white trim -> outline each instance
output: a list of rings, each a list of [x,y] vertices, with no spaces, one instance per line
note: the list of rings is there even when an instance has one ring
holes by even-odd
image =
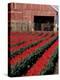
[[[51,6],[54,10],[58,12],[58,9],[54,6],[51,5]]]

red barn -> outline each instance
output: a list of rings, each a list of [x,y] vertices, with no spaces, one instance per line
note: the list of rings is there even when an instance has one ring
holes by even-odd
[[[30,4],[16,3],[9,3],[8,6],[8,17],[9,27],[11,30],[12,31],[21,31],[19,32],[24,31],[41,31],[39,30],[46,31],[53,31],[54,27],[54,26],[57,22],[58,10],[57,12],[56,8],[53,7],[55,6],[47,5],[34,4]]]

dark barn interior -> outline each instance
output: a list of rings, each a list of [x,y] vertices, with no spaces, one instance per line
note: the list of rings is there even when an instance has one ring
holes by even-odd
[[[54,24],[54,16],[34,16],[34,26],[35,24],[34,29],[37,31],[44,30],[45,31],[49,31],[53,30],[53,26],[51,29],[51,24]]]

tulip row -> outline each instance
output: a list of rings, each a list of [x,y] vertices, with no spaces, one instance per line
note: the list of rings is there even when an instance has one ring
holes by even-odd
[[[30,45],[34,42],[37,42],[38,41],[45,36],[45,34],[43,35],[38,37],[37,39],[26,42],[24,44],[17,46],[10,48],[9,49],[9,50],[12,54],[18,51],[20,51],[20,49],[24,47],[24,48]]]
[[[49,62],[48,63],[48,64],[44,70],[40,73],[40,75],[44,75],[53,74],[54,72],[55,67],[56,63],[58,60],[58,46],[57,48],[54,52]]]
[[[14,40],[11,42],[9,42],[10,48],[14,47],[12,46],[18,46],[16,45],[22,42],[26,42],[29,41],[37,39],[35,38],[39,38],[39,37],[40,36],[44,33],[40,34],[39,36],[38,35],[33,35],[35,36],[30,35],[32,36],[28,35],[29,36],[26,35],[25,37],[23,36],[24,37],[20,36],[19,38],[15,38],[18,39],[14,41]]]
[[[54,38],[51,38],[47,40],[47,43],[44,46],[37,49],[38,50],[27,57],[27,59],[24,60],[20,65],[18,65],[15,67],[15,70],[12,70],[10,76],[18,76],[23,74],[27,70],[36,62],[37,59],[40,58],[41,55],[43,55],[43,54],[45,50],[48,49],[56,41],[57,37]],[[52,40],[51,39],[52,39]],[[51,40],[51,41],[50,40]],[[45,42],[46,42],[46,41]],[[32,71],[33,71],[33,70]]]
[[[50,60],[51,61],[51,56],[54,54],[54,52],[58,44],[58,41],[55,42],[46,52],[45,51],[43,56],[41,58],[38,59],[38,61],[33,65],[32,68],[30,68],[30,70],[28,70],[28,72],[26,73],[26,75],[30,75],[31,76],[31,75],[39,75],[46,67]],[[54,47],[53,47],[54,46]],[[53,49],[52,49],[53,48]]]
[[[28,40],[36,37],[40,34],[42,35],[42,33],[36,34],[35,35],[29,34],[25,34],[27,33],[23,34],[25,33],[21,34],[17,36],[14,35],[13,37],[13,35],[8,38],[12,40],[9,40],[8,43],[11,44],[15,44],[22,40],[26,40],[27,37]],[[18,39],[17,40],[17,38],[18,38]]]
[[[18,50],[17,50],[15,52],[10,54],[10,57],[16,56],[16,55],[21,53],[24,52],[24,51],[27,52],[25,51],[26,49],[30,49],[29,51],[31,52],[31,49],[30,48],[32,48],[33,49],[36,46],[35,50],[37,48],[38,44],[39,44],[43,42],[43,40],[47,39],[52,36],[51,35],[48,36],[42,35],[41,37],[40,36],[38,40],[36,40],[30,44],[24,47],[23,47]],[[42,38],[40,39],[40,38]],[[44,38],[43,38],[44,37]],[[33,47],[33,48],[32,47]],[[34,51],[34,50],[33,51]]]
[[[12,43],[12,46],[9,46],[9,62],[8,60],[9,66],[9,76],[17,76],[30,75],[28,76],[34,75],[49,74],[52,72],[53,72],[53,71],[56,61],[58,53],[56,49],[56,52],[55,50],[58,45],[58,39],[57,41],[58,37],[58,33],[49,32],[43,33],[45,32],[37,32],[37,34],[35,33],[14,33],[16,34],[12,33],[11,36],[11,38],[14,38],[10,40],[13,42],[8,44],[11,45]],[[54,47],[51,48],[51,46],[53,46],[54,44]],[[13,39],[17,38],[16,39],[16,40]],[[27,37],[24,37],[25,36]]]
[[[15,63],[20,62],[30,54],[32,54],[32,52],[33,52],[38,48],[41,46],[44,46],[42,45],[46,44],[47,40],[46,42],[44,41],[36,46],[29,48],[31,49],[23,50],[25,51],[21,54],[17,55],[16,54],[14,58],[13,56],[10,60],[10,64],[17,64]],[[35,43],[34,45],[36,45]]]
[[[28,41],[26,40],[30,40],[37,37],[42,35],[43,33],[44,32],[39,32],[39,33],[36,34],[35,32],[35,35],[32,35],[32,33],[30,34],[27,33],[26,35],[26,33],[24,34],[19,33],[21,34],[17,36],[14,35],[13,37],[13,35],[8,38],[9,41],[7,42],[12,45],[16,44],[21,41],[23,40]],[[49,33],[45,32],[48,34],[50,34],[50,31]],[[52,33],[53,35],[53,32]],[[45,34],[46,33],[44,33],[44,34]]]

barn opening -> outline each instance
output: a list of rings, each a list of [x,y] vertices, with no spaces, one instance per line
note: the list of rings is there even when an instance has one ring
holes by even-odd
[[[52,31],[53,29],[53,25],[51,24],[54,24],[54,16],[34,16],[34,30],[37,31],[41,31],[39,30],[46,31]]]

